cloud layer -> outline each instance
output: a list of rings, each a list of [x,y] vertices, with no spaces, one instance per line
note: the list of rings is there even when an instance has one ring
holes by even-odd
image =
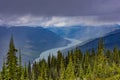
[[[82,25],[104,25],[115,24],[119,24],[120,22],[120,0],[0,0],[0,25],[14,25],[21,26],[19,25],[30,26],[42,26],[46,27],[51,26],[65,26]]]
[[[31,15],[48,16],[87,16],[100,15],[113,14],[120,13],[120,4],[119,6],[120,0],[0,0],[0,12],[1,14],[12,15],[31,14]]]
[[[0,21],[0,25],[15,26],[31,26],[35,27],[33,26],[37,27],[35,26],[50,27],[54,27],[69,26],[76,26],[81,25],[90,26],[94,26],[107,25],[120,24],[119,19],[118,20],[114,19],[116,20],[113,20],[109,19],[111,20],[106,19],[102,20],[104,19],[101,19],[106,17],[91,16],[74,16],[70,17],[69,15],[69,17],[65,16],[61,17],[63,16],[57,16],[47,17],[35,16],[28,15],[24,16],[13,16],[6,18],[3,17],[3,19],[1,16]],[[110,18],[109,16],[108,18]]]

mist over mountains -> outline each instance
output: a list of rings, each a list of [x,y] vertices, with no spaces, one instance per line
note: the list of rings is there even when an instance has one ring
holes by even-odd
[[[8,51],[9,43],[11,35],[13,35],[16,48],[19,50],[20,49],[22,53],[22,57],[24,62],[27,62],[29,60],[32,62],[36,57],[40,55],[40,53],[44,51],[52,48],[64,46],[68,44],[69,42],[70,41],[66,40],[63,38],[57,35],[51,31],[48,30],[41,27],[32,27],[22,26],[16,27],[12,26],[14,27],[9,27],[9,28],[4,26],[0,26],[0,65],[1,63],[3,58],[6,54]]]
[[[92,26],[81,26],[65,27],[55,27],[47,28],[50,30],[63,37],[73,38],[78,40],[82,41],[82,43],[67,49],[65,49],[61,52],[66,53],[63,55],[66,55],[68,51],[72,50],[70,49],[75,49],[77,47],[83,51],[89,50],[90,52],[92,49],[92,48],[96,50],[98,45],[98,42],[101,37],[103,38],[105,42],[104,41],[105,45],[105,48],[109,49],[113,49],[115,46],[115,45],[119,47],[120,47],[120,38],[119,40],[120,34],[119,36],[120,32],[120,26],[118,25],[109,25],[104,26],[98,26],[100,27]]]
[[[107,49],[111,50],[115,48],[115,47],[120,48],[120,29],[113,31],[105,35],[105,36],[94,39],[84,44],[79,46],[79,48],[83,51],[87,51],[85,50],[91,51],[93,49],[97,50],[98,44],[99,39],[102,38],[104,42],[105,49]]]
[[[19,26],[19,27],[14,26],[12,27],[4,26],[0,26],[0,64],[1,64],[3,56],[5,56],[8,50],[9,42],[11,35],[13,35],[16,48],[19,50],[21,50],[22,54],[23,62],[28,62],[29,60],[32,61],[36,58],[41,54],[41,52],[51,49],[65,46],[69,44],[70,42],[71,41],[64,39],[66,38],[75,39],[87,44],[82,45],[78,45],[80,49],[86,50],[87,49],[96,48],[99,37],[107,35],[110,35],[111,36],[110,37],[105,37],[105,43],[106,43],[108,47],[108,45],[113,46],[113,45],[118,43],[119,42],[119,38],[118,37],[120,36],[119,33],[120,32],[119,30],[120,26],[118,25],[113,25],[109,26],[103,26],[99,27],[87,26],[81,26],[63,27],[51,27],[47,28],[39,27]],[[114,36],[113,34],[114,32],[115,34]],[[111,33],[113,37],[112,38],[111,35]],[[112,42],[108,41],[110,40]],[[112,40],[111,40],[112,39],[110,38],[114,39]],[[117,40],[118,42],[115,41]],[[117,29],[117,33],[116,31]],[[69,50],[68,48],[67,50]],[[87,42],[89,43],[86,43]],[[75,46],[74,47],[75,49]]]
[[[85,41],[91,39],[97,38],[98,37],[106,35],[105,34],[120,28],[120,26],[118,25],[107,25],[103,26],[79,26],[65,27],[52,27],[46,28],[63,37],[65,37],[72,38],[82,40],[80,41]]]

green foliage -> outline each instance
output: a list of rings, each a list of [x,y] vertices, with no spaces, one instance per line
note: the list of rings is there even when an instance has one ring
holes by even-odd
[[[7,56],[7,60],[2,60],[4,61],[3,63],[2,70],[0,73],[0,80],[120,80],[120,50],[116,47],[112,50],[114,51],[108,50],[107,51],[104,47],[104,44],[103,39],[100,39],[99,43],[98,41],[98,46],[97,50],[91,49],[93,50],[87,50],[83,53],[82,51],[77,48],[74,50],[69,51],[67,56],[64,57],[61,51],[58,51],[58,55],[56,57],[52,55],[49,55],[47,61],[44,59],[43,59],[38,62],[34,62],[32,66],[31,65],[30,61],[26,64],[23,67],[22,64],[21,50],[19,50],[19,58],[17,58],[16,53],[17,50],[16,49],[14,45],[13,36],[10,41],[9,50]]]
[[[29,60],[28,67],[28,76],[29,80],[32,80],[32,76],[31,65],[31,64]]]
[[[59,80],[65,80],[65,70],[64,59],[62,57],[61,61],[60,70],[60,76]]]
[[[21,80],[22,72],[22,64],[21,53],[21,49],[19,52],[19,58],[18,65],[19,63],[18,67],[17,72],[18,70],[17,75],[17,80]]]
[[[72,61],[72,57],[70,57],[70,60],[68,65],[67,66],[65,73],[66,80],[74,80],[75,78],[74,69],[74,65]]]
[[[2,65],[1,80],[4,80],[7,79],[7,73],[6,73],[6,65],[5,65],[5,62],[3,62],[3,66]],[[4,60],[3,60],[4,61]]]
[[[16,54],[17,50],[14,45],[13,37],[12,36],[10,42],[9,46],[9,50],[7,54],[7,60],[6,64],[8,64],[6,66],[8,70],[8,72],[7,70],[9,80],[15,80],[17,77],[17,68],[18,64],[17,63],[17,59]]]

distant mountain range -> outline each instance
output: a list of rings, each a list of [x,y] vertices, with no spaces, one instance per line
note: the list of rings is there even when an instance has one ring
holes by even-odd
[[[96,38],[102,36],[106,35],[105,34],[120,28],[120,26],[118,25],[109,25],[105,26],[78,26],[64,27],[54,27],[46,28],[57,34],[63,37],[71,38],[78,39],[82,41],[86,41],[87,40]]]
[[[120,29],[113,31],[109,33],[102,37],[101,38],[103,38],[104,42],[105,49],[110,49],[111,51],[114,47],[118,47],[120,50]],[[79,47],[82,51],[89,50],[89,51],[92,50],[93,47],[96,51],[98,44],[98,42],[100,38],[97,38],[96,39],[89,41],[88,42],[84,44],[79,46]]]
[[[14,27],[9,27],[9,28],[4,26],[0,26],[0,66],[3,58],[3,56],[5,56],[8,50],[10,37],[12,34],[14,38],[14,42],[17,49],[21,49],[23,61],[27,61],[30,60],[32,61],[39,56],[41,52],[49,49],[58,47],[63,46],[68,44],[69,42],[70,41],[66,40],[58,35],[57,35],[53,32],[48,30],[41,27],[28,27],[24,26]]]
[[[98,40],[102,37],[104,38],[105,42],[105,47],[108,49],[113,49],[114,46],[116,46],[120,47],[120,38],[119,40],[120,34],[120,25],[109,25],[105,26],[80,26],[64,27],[54,27],[46,28],[52,31],[58,35],[63,36],[61,37],[66,37],[76,39],[81,41],[84,42],[75,46],[71,46],[70,48],[65,49],[62,51],[64,54],[65,56],[69,50],[74,49],[77,47],[78,47],[83,51],[87,50],[91,50],[92,48],[97,49],[98,44]]]
[[[39,57],[40,53],[47,50],[54,48],[65,46],[70,43],[70,41],[63,39],[67,37],[68,38],[76,39],[85,42],[81,44],[78,44],[77,46],[84,51],[86,50],[90,50],[93,48],[97,48],[98,41],[101,36],[104,36],[105,43],[105,47],[109,49],[112,49],[116,44],[116,46],[120,46],[120,26],[118,25],[113,25],[111,26],[103,26],[99,27],[87,26],[81,26],[63,27],[52,27],[48,28],[38,27],[33,27],[23,26],[15,27],[17,26],[10,27],[4,26],[0,26],[0,66],[2,63],[3,56],[5,56],[8,50],[9,46],[9,44],[10,36],[13,35],[16,48],[19,49],[21,49],[22,54],[22,58],[23,62],[28,62],[28,60],[34,61],[33,60],[38,57]],[[69,50],[73,48],[71,48],[66,50],[64,51],[67,51]]]

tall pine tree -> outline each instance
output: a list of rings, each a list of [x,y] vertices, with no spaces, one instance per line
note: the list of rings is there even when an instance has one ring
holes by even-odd
[[[28,67],[28,76],[29,80],[32,80],[32,76],[31,65],[31,64],[29,60]]]
[[[16,55],[17,49],[16,49],[14,44],[13,35],[10,40],[9,49],[8,53],[7,54],[7,62],[6,63],[8,71],[8,76],[9,80],[15,80],[17,77],[17,68],[18,64],[17,63],[17,59]]]
[[[19,65],[17,71],[18,69],[17,75],[17,79],[20,80],[21,80],[22,72],[22,61],[21,54],[21,50],[19,50],[19,59],[18,63]]]
[[[6,76],[6,69],[5,60],[3,58],[3,63],[1,75],[1,80],[6,80],[7,79]]]

